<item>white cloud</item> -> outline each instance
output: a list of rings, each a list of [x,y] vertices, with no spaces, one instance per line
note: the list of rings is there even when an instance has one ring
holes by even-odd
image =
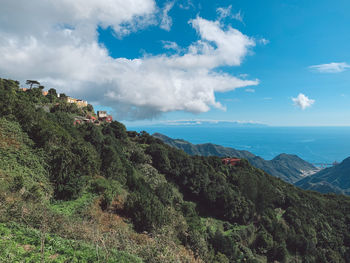
[[[250,93],[255,93],[255,89],[249,88],[248,88],[244,90],[247,92]]]
[[[203,53],[199,57],[201,61],[196,62],[206,62],[208,66],[216,67],[220,65],[239,66],[248,52],[250,47],[255,46],[254,40],[243,34],[239,31],[229,26],[227,30],[223,30],[219,21],[209,21],[200,17],[198,17],[191,21],[192,26],[196,29],[200,36],[202,41],[198,41],[195,45],[192,45],[189,56],[197,55]],[[209,43],[215,43],[216,48]]]
[[[192,8],[193,9],[195,9],[195,6],[191,0],[182,0],[184,1],[179,1],[181,2],[177,5],[182,9],[188,10]]]
[[[161,28],[167,31],[170,31],[172,24],[172,19],[168,14],[169,11],[173,8],[174,4],[174,2],[168,2],[165,6],[162,11],[162,16],[161,20],[160,27]]]
[[[99,25],[106,27],[111,26],[117,34],[122,35],[154,22],[154,18],[157,8],[153,0],[117,0],[113,1],[107,0],[94,1],[90,0],[78,0],[74,1],[62,0],[33,1],[19,0],[3,3],[0,12],[0,73],[2,77],[17,79],[21,81],[28,79],[37,79],[49,88],[53,87],[59,91],[98,104],[108,106],[116,110],[117,119],[133,119],[151,118],[165,112],[178,110],[198,113],[207,111],[212,107],[226,109],[215,99],[215,92],[225,92],[239,88],[258,84],[258,80],[241,79],[225,73],[215,72],[214,69],[220,66],[239,66],[251,47],[255,45],[255,41],[232,27],[225,28],[217,21],[209,21],[199,17],[189,22],[198,33],[199,40],[193,43],[180,54],[169,55],[165,54],[154,56],[146,55],[137,59],[111,58],[107,49],[98,43],[97,29]]]
[[[296,106],[300,107],[303,111],[304,110],[307,108],[312,106],[315,102],[315,100],[311,99],[310,99],[306,96],[304,94],[300,93],[296,98],[292,98],[292,100]]]
[[[228,17],[231,18],[235,19],[241,22],[243,22],[243,17],[240,11],[238,13],[234,14],[232,12],[232,5],[227,6],[229,7],[223,8],[225,7],[220,7],[216,9],[218,16],[219,14],[218,20],[221,20]]]
[[[216,10],[219,16],[219,20],[227,17],[231,15],[232,7],[232,5],[228,6],[227,8],[221,7],[217,8],[217,10]]]
[[[258,40],[259,43],[263,45],[267,45],[270,41],[268,39],[262,38]]]
[[[173,50],[179,52],[181,51],[181,47],[179,47],[177,43],[172,41],[162,41],[163,47],[164,49]]]
[[[334,63],[323,64],[311,66],[309,68],[317,71],[321,73],[339,73],[344,71],[350,68],[350,65],[344,62],[338,63],[336,63],[332,62]]]
[[[83,39],[89,39],[96,36],[96,29],[97,25],[104,27],[111,26],[117,33],[126,33],[154,22],[153,17],[156,7],[154,0],[129,0],[131,1],[117,0],[113,1],[109,0],[101,0],[97,1],[93,0],[48,0],[44,1],[38,0],[15,0],[11,1],[6,1],[2,3],[0,13],[0,20],[1,30],[11,34],[15,33],[18,35],[40,35],[52,32],[54,28],[58,31],[66,27],[74,29],[74,34]]]

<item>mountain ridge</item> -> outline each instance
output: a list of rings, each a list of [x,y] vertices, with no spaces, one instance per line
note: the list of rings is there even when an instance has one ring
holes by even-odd
[[[200,144],[196,144],[196,145],[182,139],[173,139],[165,135],[158,133],[154,133],[153,136],[161,140],[169,145],[182,150],[191,155],[211,156],[228,157],[234,157],[247,159],[254,167],[261,169],[268,173],[285,181],[290,183],[294,183],[302,179],[305,174],[317,171],[317,168],[302,159],[296,155],[281,153],[271,160],[266,160],[246,150],[239,150],[210,143]]]
[[[330,167],[322,170],[312,175],[297,182],[296,185],[304,189],[309,190],[313,190],[318,191],[324,193],[330,193],[345,194],[350,195],[350,157],[349,157],[345,159],[340,163],[332,167]]]
[[[346,196],[326,195],[298,188],[254,167],[244,158],[234,166],[223,164],[220,157],[191,156],[183,151],[170,146],[145,132],[128,131],[122,123],[115,121],[99,123],[89,122],[74,125],[75,116],[85,115],[87,109],[91,114],[93,109],[78,108],[55,96],[45,97],[38,87],[23,93],[16,81],[0,79],[0,234],[4,242],[0,242],[0,262],[90,262],[127,263],[131,262],[160,263],[186,262],[239,263],[294,262],[347,263],[350,256],[350,198]],[[275,160],[282,163],[286,156],[282,155]]]

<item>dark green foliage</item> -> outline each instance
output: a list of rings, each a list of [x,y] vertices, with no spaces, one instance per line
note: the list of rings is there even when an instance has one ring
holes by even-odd
[[[117,150],[111,146],[109,146],[105,145],[102,150],[101,156],[102,160],[102,165],[101,170],[106,177],[109,178],[118,180],[124,184],[125,184],[126,180],[126,172]]]
[[[255,242],[255,246],[263,253],[265,253],[273,248],[273,237],[269,233],[264,230],[262,230],[258,232]]]
[[[30,86],[30,90],[33,86],[34,85],[35,85],[39,86],[40,84],[41,83],[35,80],[28,80],[27,79],[26,84]]]
[[[265,160],[247,151],[235,149],[209,143],[195,145],[181,139],[172,139],[164,135],[156,133],[153,136],[160,139],[167,144],[176,148],[184,150],[187,153],[191,155],[208,156],[213,156],[226,157],[228,156],[246,159],[255,167],[263,170],[271,175],[275,176],[284,180],[287,182],[294,183],[302,178],[302,174],[301,170],[305,172],[316,170],[314,166],[295,155],[283,154],[278,155],[272,160]]]
[[[63,100],[60,101],[60,102],[52,107],[51,110],[52,113],[59,112],[63,112],[75,114],[82,114],[82,110],[74,103],[69,103]]]
[[[55,98],[56,91],[50,89],[48,97],[41,96],[41,87],[34,87],[27,93],[19,89],[18,82],[0,79],[0,197],[1,218],[10,218],[21,221],[23,214],[22,208],[31,203],[44,203],[51,198],[53,210],[64,211],[64,215],[80,220],[88,215],[81,212],[94,204],[100,204],[105,213],[116,212],[130,219],[136,231],[148,231],[150,237],[167,236],[174,248],[180,244],[192,250],[194,255],[206,262],[331,262],[349,262],[350,248],[350,199],[344,196],[326,195],[304,191],[271,176],[261,170],[252,167],[247,160],[243,160],[235,167],[223,165],[219,157],[190,156],[165,144],[145,132],[127,132],[125,126],[117,121],[97,126],[90,124],[73,126],[73,117],[92,109],[78,109],[60,99]],[[11,198],[17,198],[14,202],[3,208]],[[154,258],[151,252],[147,252],[146,259]],[[36,226],[40,226],[39,220],[34,221]],[[18,201],[19,209],[14,210]],[[90,254],[93,263],[95,258]]]
[[[13,191],[19,191],[24,185],[24,180],[22,175],[17,175],[13,177],[13,181],[11,187],[10,185],[10,190]]]
[[[101,205],[102,209],[106,209],[111,203],[115,197],[120,191],[121,187],[119,183],[117,181],[113,180],[107,180],[106,178],[102,177],[98,177],[91,180],[90,183],[89,191],[97,195],[102,196],[101,203]]]
[[[89,103],[86,107],[86,110],[89,112],[94,112],[94,109],[92,105],[90,104]]]
[[[54,103],[54,102],[58,101],[58,97],[57,99],[58,94],[57,94],[56,90],[51,88],[51,89],[48,90],[48,93],[46,97],[47,97],[50,102],[50,103]]]
[[[118,122],[114,121],[109,125],[108,125],[103,128],[103,134],[112,136],[113,137],[119,139],[124,140],[127,138],[127,134],[125,126]]]
[[[237,243],[231,238],[233,237],[229,235],[225,235],[222,231],[218,230],[217,230],[214,235],[211,239],[211,243],[212,243],[214,249],[220,253],[224,254],[228,258],[232,261],[238,258],[239,256],[239,250],[237,246]]]
[[[51,191],[51,187],[48,182],[48,173],[46,164],[44,160],[46,156],[41,150],[32,148],[34,144],[22,130],[19,124],[16,122],[0,118],[0,181],[4,189],[0,190],[0,195],[2,194],[6,195],[6,190],[13,192],[23,191],[22,197],[28,199],[40,199],[47,194],[49,195]]]
[[[167,223],[169,217],[166,208],[156,195],[153,194],[151,190],[144,183],[139,185],[140,189],[129,196],[125,205],[126,211],[131,217],[133,221],[135,228],[139,231],[151,231],[161,227]]]
[[[19,90],[18,85],[19,83],[12,80],[10,80],[0,79],[0,116],[4,116],[13,114],[14,112],[14,106],[17,100],[16,91],[18,91]]]

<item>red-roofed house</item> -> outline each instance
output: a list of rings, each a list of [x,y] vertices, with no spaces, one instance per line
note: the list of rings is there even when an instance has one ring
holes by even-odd
[[[241,160],[242,159],[234,158],[224,158],[223,160],[222,158],[222,163],[228,165],[236,166]]]

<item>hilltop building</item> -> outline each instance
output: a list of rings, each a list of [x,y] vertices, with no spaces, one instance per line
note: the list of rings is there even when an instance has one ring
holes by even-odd
[[[95,125],[99,125],[103,122],[111,123],[113,121],[113,117],[106,112],[108,111],[97,111],[97,119],[95,116],[89,115],[84,117],[82,116],[76,116],[74,119],[74,125],[86,123],[94,123]],[[74,98],[66,96],[63,94],[57,94],[57,97],[61,99],[62,100],[64,100],[68,103],[73,103],[77,105],[77,107],[81,108],[86,107],[88,106],[88,102],[84,100]],[[48,91],[42,91],[42,96],[46,96],[48,95]],[[25,92],[29,91],[31,89],[25,88],[21,88],[22,91]],[[56,106],[60,104],[56,103]]]
[[[67,103],[73,103],[75,104],[80,108],[86,107],[88,104],[88,102],[84,100],[77,99],[69,97],[66,98]]]
[[[107,122],[109,123],[113,121],[113,117],[110,115],[108,115],[106,111],[97,111],[98,120],[101,121]]]
[[[104,118],[108,116],[106,111],[97,111],[98,118]]]
[[[241,160],[242,159],[234,158],[224,158],[223,160],[222,158],[222,163],[226,165],[236,166]]]

